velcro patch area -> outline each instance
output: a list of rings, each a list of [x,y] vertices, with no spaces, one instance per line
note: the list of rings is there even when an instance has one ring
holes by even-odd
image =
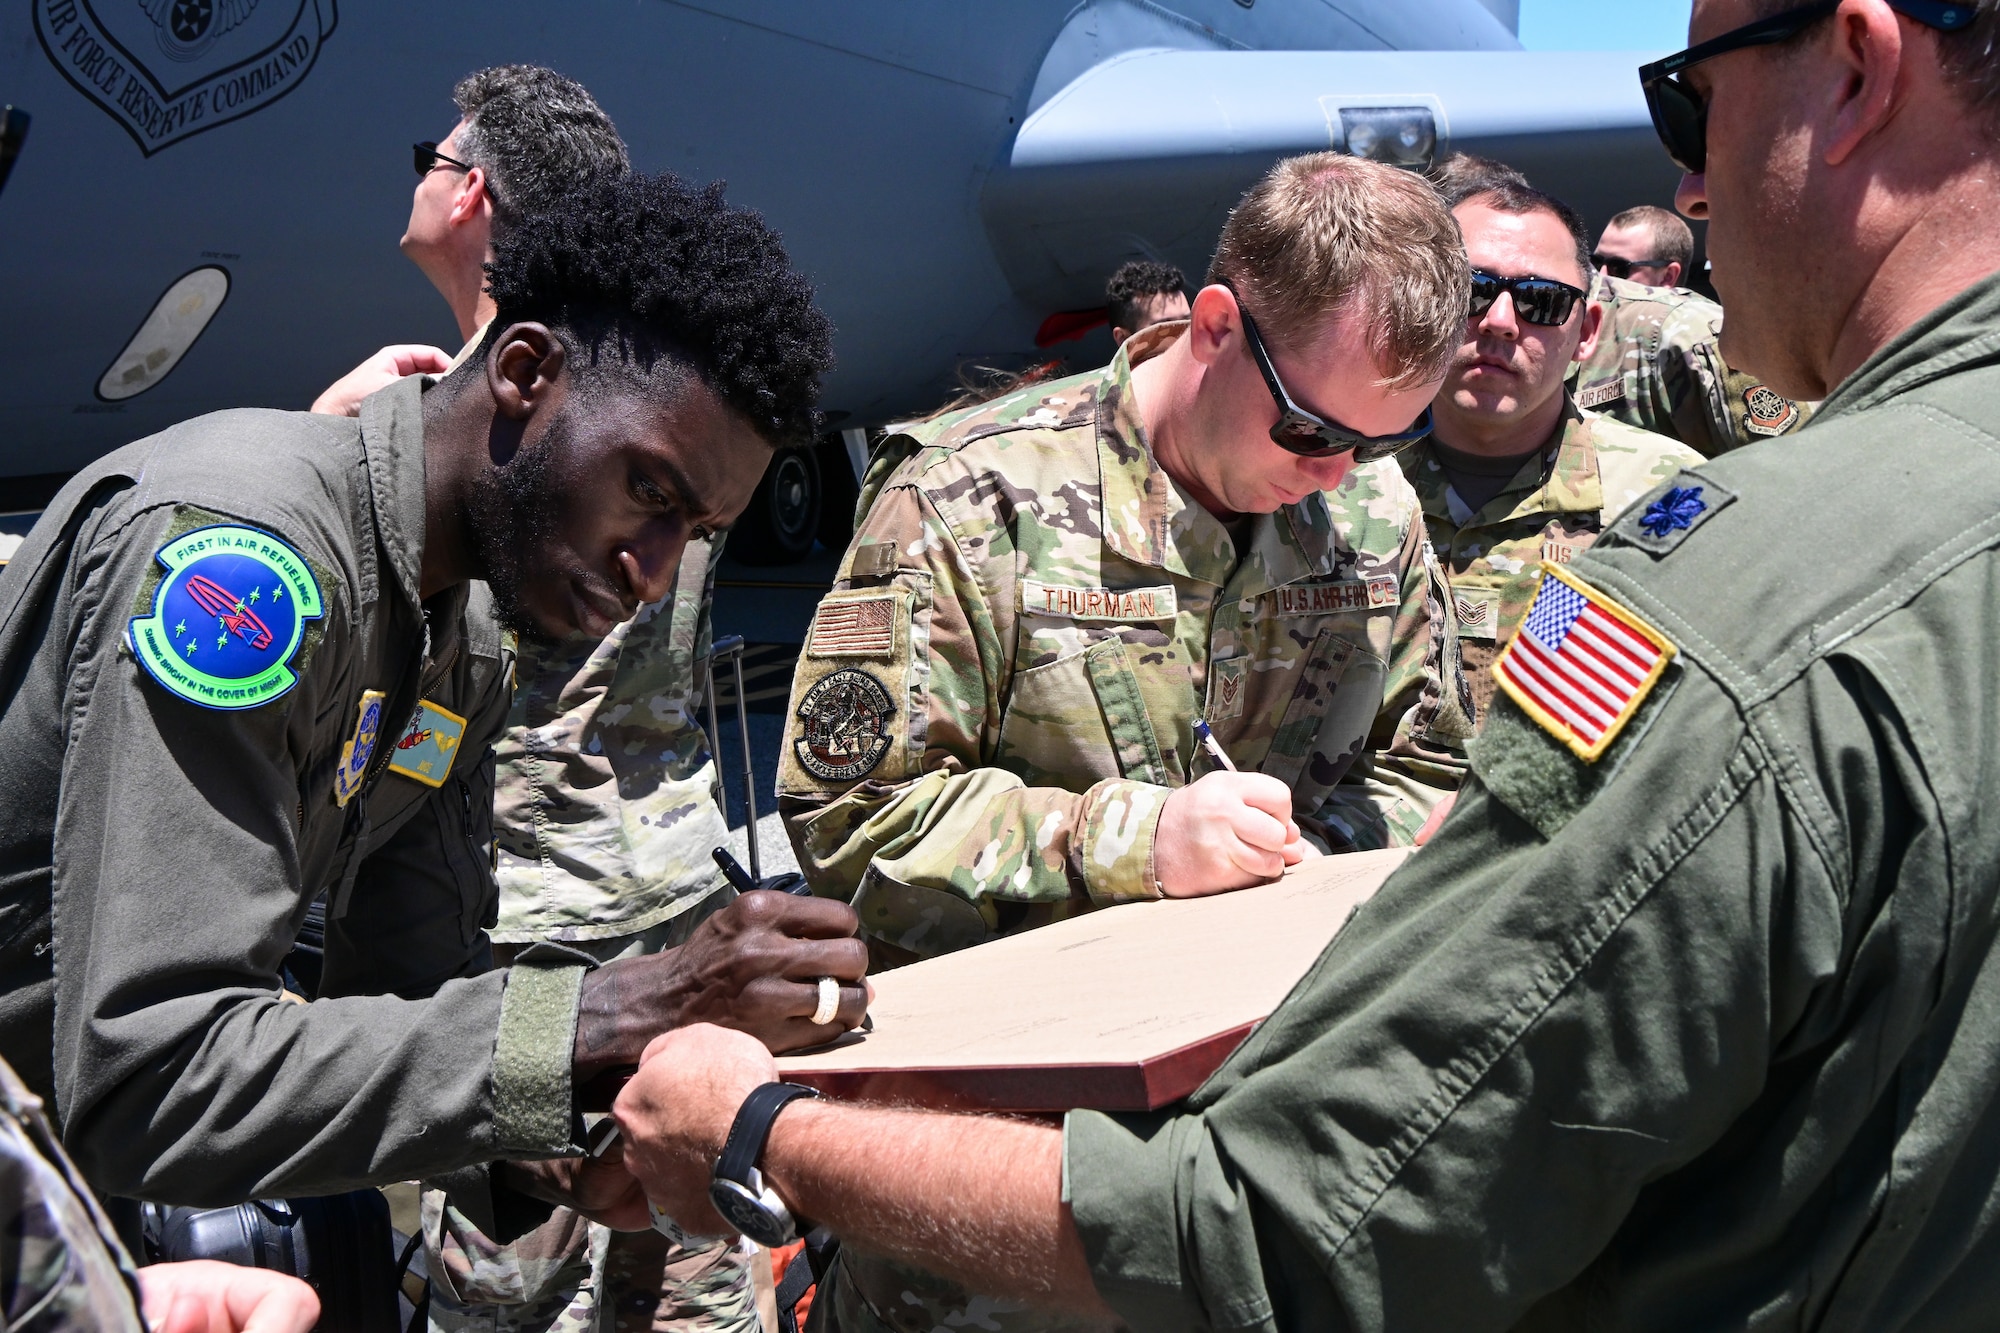
[[[1031,580],[1021,580],[1021,612],[1084,621],[1130,622],[1171,620],[1177,616],[1177,598],[1174,586],[1121,589],[1096,587],[1076,587],[1046,584]]]
[[[1586,762],[1593,762],[1607,749],[1653,689],[1677,650],[1657,629],[1558,565],[1543,561],[1542,577],[1521,628],[1493,664],[1495,681],[1538,724]]]

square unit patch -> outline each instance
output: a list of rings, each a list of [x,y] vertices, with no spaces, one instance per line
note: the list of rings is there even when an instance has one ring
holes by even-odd
[[[467,724],[465,719],[427,700],[422,700],[408,726],[396,743],[389,769],[433,788],[442,786],[450,772]]]
[[[1544,561],[1542,577],[1521,628],[1492,666],[1497,684],[1539,724],[1587,763],[1600,757],[1643,703],[1676,652],[1675,646],[1646,622],[1560,567]]]

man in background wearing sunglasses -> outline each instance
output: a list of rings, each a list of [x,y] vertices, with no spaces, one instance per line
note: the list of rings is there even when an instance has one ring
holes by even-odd
[[[716,768],[699,725],[699,661],[709,641],[709,604],[721,538],[690,539],[668,595],[606,633],[550,642],[527,637],[517,647],[518,686],[505,733],[496,744],[494,865],[501,905],[489,932],[500,962],[538,942],[557,943],[602,961],[675,947],[733,898],[710,856],[729,836],[715,791]],[[323,394],[314,411],[355,416],[362,398],[408,374],[446,372],[477,349],[495,312],[485,272],[496,238],[597,178],[627,174],[629,154],[613,122],[584,86],[546,67],[513,64],[477,70],[452,89],[460,119],[443,141],[413,145],[417,183],[401,248],[445,299],[466,345],[455,359],[432,347],[386,347]],[[661,1321],[687,1333],[736,1333],[757,1323],[751,1255],[730,1245],[673,1246],[657,1232],[613,1233],[562,1208],[537,1229],[504,1245],[483,1234],[435,1188],[425,1195],[434,1324],[522,1333],[591,1322],[595,1311],[651,1303]]]
[[[1469,187],[1453,206],[1473,270],[1473,298],[1459,347],[1433,409],[1436,425],[1431,436],[1401,456],[1402,467],[1423,503],[1426,526],[1451,583],[1466,674],[1481,715],[1496,686],[1489,667],[1525,616],[1544,560],[1567,564],[1637,497],[1702,458],[1669,438],[1578,409],[1564,378],[1573,363],[1589,357],[1599,338],[1601,310],[1583,299],[1591,279],[1584,226],[1567,204],[1524,185],[1503,182]]]
[[[1728,355],[1787,395],[1825,400],[1806,431],[1702,464],[1632,509],[1542,591],[1526,625],[1568,684],[1531,708],[1509,691],[1486,721],[1463,797],[1434,839],[1358,913],[1308,977],[1203,1088],[1168,1115],[1069,1114],[1065,1128],[800,1101],[775,1123],[759,1165],[785,1205],[865,1244],[998,1291],[1148,1329],[1980,1329],[2000,1310],[1999,832],[1990,792],[2000,761],[2000,252],[1990,243],[2000,201],[2000,3],[1838,0],[1771,43],[1744,40],[1779,4],[1695,0],[1691,49],[1667,68],[1689,98],[1661,127],[1686,168],[1681,209],[1707,219]],[[776,1076],[763,1047],[708,1027],[665,1037],[620,1099],[629,1160],[652,1198],[686,1223],[714,1223],[707,1170],[745,1094]],[[1600,706],[1614,706],[1618,727],[1591,732]]]
[[[1233,211],[1189,316],[1135,333],[1105,369],[1028,389],[915,426],[885,443],[864,486],[870,502],[799,661],[779,771],[779,808],[816,892],[854,901],[878,968],[949,952],[1093,908],[1263,884],[1314,852],[1407,844],[1459,772],[1470,729],[1442,577],[1429,557],[1418,505],[1390,455],[1427,429],[1426,409],[1463,325],[1465,260],[1447,211],[1419,177],[1337,154],[1282,161]],[[822,1294],[843,1333],[940,1326],[1051,1327],[921,1272],[845,1255]],[[1204,717],[1238,772],[1205,751],[1193,728]]]
[[[1603,311],[1603,324],[1594,349],[1580,358],[1571,379],[1580,405],[1641,429],[1665,434],[1710,457],[1761,439],[1792,433],[1810,418],[1812,406],[1779,396],[1758,378],[1727,365],[1718,349],[1724,314],[1721,305],[1677,285],[1692,257],[1693,237],[1686,223],[1664,209],[1644,205],[1619,213],[1607,225],[1591,259],[1599,272],[1590,290],[1590,302]]]

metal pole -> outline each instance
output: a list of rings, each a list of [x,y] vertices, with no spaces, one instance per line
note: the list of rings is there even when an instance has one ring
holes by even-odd
[[[741,635],[733,635],[714,642],[709,658],[709,708],[713,738],[711,744],[720,774],[719,741],[719,726],[716,721],[714,664],[718,658],[728,658],[732,666],[736,706],[744,767],[743,786],[746,821],[746,839],[752,878],[762,879],[752,750],[747,725],[747,707],[742,669],[742,659],[745,643]]]
[[[755,778],[750,740],[747,727],[747,705],[742,668],[743,646],[740,640],[732,657],[737,711],[744,764],[744,791],[746,811],[747,841],[752,876],[761,882],[760,848],[755,788]]]

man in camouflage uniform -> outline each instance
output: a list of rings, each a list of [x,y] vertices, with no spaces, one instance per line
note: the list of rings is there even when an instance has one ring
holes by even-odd
[[[1092,908],[1260,883],[1303,854],[1409,843],[1431,806],[1454,786],[1470,726],[1445,587],[1427,544],[1417,502],[1391,459],[1351,466],[1352,452],[1303,459],[1271,438],[1281,414],[1252,347],[1254,318],[1276,377],[1311,412],[1375,434],[1404,430],[1430,397],[1462,323],[1465,260],[1445,209],[1416,177],[1325,153],[1279,164],[1233,213],[1190,318],[1136,333],[1105,368],[913,426],[878,455],[856,536],[814,621],[797,673],[779,776],[780,810],[815,890],[853,900],[878,965],[941,954]],[[813,1308],[814,1325],[844,1330],[1057,1327],[1047,1319],[902,1266],[845,1253]],[[1192,732],[1203,717],[1242,773],[1223,772]],[[1317,272],[1316,246],[1361,253],[1354,273]],[[1371,342],[1388,325],[1411,330],[1400,345]],[[1352,236],[1320,218],[1366,217]],[[1398,292],[1393,320],[1369,293]],[[1211,840],[1208,859],[1188,855],[1189,837]]]
[[[710,643],[709,610],[721,537],[688,544],[670,597],[646,606],[603,639],[521,643],[514,706],[495,756],[500,912],[492,934],[500,959],[539,941],[559,942],[605,961],[679,946],[697,924],[736,897],[712,861],[711,850],[728,842],[715,763],[702,725],[702,664]],[[755,1246],[724,1241],[687,1249],[654,1232],[616,1232],[559,1207],[549,1221],[506,1245],[493,1241],[433,1189],[423,1200],[423,1222],[433,1255],[431,1321],[434,1329],[504,1331],[646,1329],[688,1333],[755,1333],[758,1328]]]
[[[1467,196],[1453,208],[1475,273],[1475,311],[1435,407],[1434,435],[1403,455],[1402,468],[1421,499],[1426,524],[1450,578],[1463,662],[1478,712],[1483,718],[1495,688],[1490,665],[1520,624],[1541,576],[1542,561],[1566,565],[1636,498],[1702,458],[1684,445],[1577,408],[1564,380],[1566,367],[1589,356],[1602,333],[1598,311],[1580,298],[1590,279],[1582,224],[1565,204],[1526,185],[1499,183]],[[1553,277],[1576,292],[1558,323],[1544,323],[1555,307],[1538,307],[1535,293],[1481,286],[1488,280]]]
[[[1709,458],[1764,438],[1791,433],[1809,419],[1814,405],[1783,398],[1754,376],[1730,368],[1718,352],[1723,313],[1721,306],[1685,289],[1654,288],[1600,274],[1591,289],[1590,302],[1603,310],[1603,327],[1595,352],[1580,364],[1574,376],[1579,404],[1625,423],[1675,438]]]

